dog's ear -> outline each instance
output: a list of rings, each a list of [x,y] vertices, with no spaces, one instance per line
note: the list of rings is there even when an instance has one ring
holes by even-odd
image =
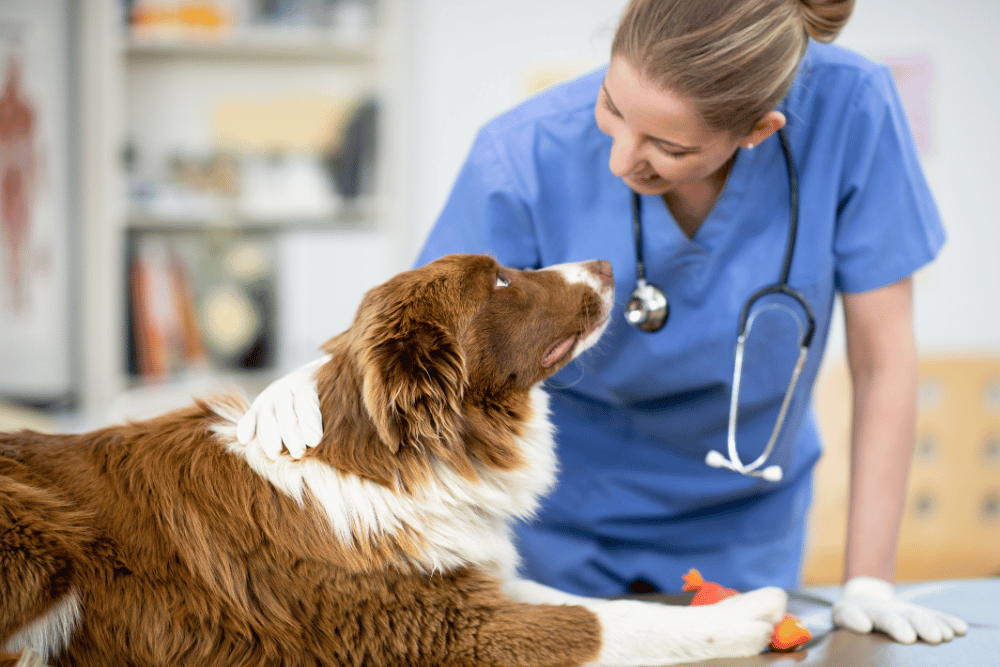
[[[457,341],[445,327],[423,318],[400,321],[393,318],[374,327],[369,331],[362,355],[363,394],[365,406],[382,439],[395,454],[404,445],[434,449],[443,445],[451,449],[460,427],[460,412],[466,380],[465,360]]]

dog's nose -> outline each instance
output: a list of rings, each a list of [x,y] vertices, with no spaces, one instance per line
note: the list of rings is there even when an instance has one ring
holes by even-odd
[[[613,287],[614,281],[612,266],[607,260],[600,259],[602,260],[594,260],[588,263],[591,271],[599,277],[603,286],[608,287]]]

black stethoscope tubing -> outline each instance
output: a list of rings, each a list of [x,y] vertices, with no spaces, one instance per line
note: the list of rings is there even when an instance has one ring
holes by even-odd
[[[804,295],[790,286],[788,282],[797,236],[799,212],[798,180],[790,148],[783,129],[777,132],[787,166],[790,196],[789,231],[779,282],[764,287],[753,293],[745,303],[740,315],[738,335],[743,336],[746,330],[749,313],[756,302],[768,294],[783,293],[790,297],[800,304],[806,315],[807,327],[803,336],[802,345],[807,348],[811,345],[815,330],[815,319],[811,308]],[[647,282],[643,256],[641,214],[641,199],[638,193],[632,192],[632,205],[633,231],[635,241],[637,282],[640,286],[638,292],[648,287],[658,293],[663,292]],[[654,329],[642,329],[651,332],[663,327],[662,323]]]
[[[645,267],[643,259],[641,219],[641,199],[638,193],[632,191],[632,210],[633,232],[635,241],[636,263],[637,278],[640,283],[645,282]]]
[[[779,140],[784,155],[788,173],[789,189],[789,231],[785,254],[778,283],[763,288],[752,294],[744,305],[740,318],[739,335],[745,335],[748,315],[755,302],[768,294],[781,293],[788,295],[800,304],[806,314],[807,328],[801,344],[806,348],[810,347],[815,330],[815,319],[811,308],[806,298],[798,291],[788,285],[788,281],[796,243],[799,217],[799,192],[797,174],[789,145],[783,129],[778,131]]]

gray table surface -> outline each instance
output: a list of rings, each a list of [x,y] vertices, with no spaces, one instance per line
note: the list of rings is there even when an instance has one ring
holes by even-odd
[[[922,605],[958,616],[970,624],[967,635],[936,645],[919,642],[909,645],[898,644],[881,633],[862,635],[845,630],[832,628],[829,608],[798,596],[792,592],[787,610],[799,616],[813,634],[813,639],[799,650],[789,653],[766,653],[749,658],[702,661],[693,664],[709,667],[754,667],[759,666],[836,667],[1000,667],[1000,578],[937,581],[898,585],[897,590],[900,597]],[[837,588],[806,589],[803,593],[832,601],[840,594]],[[685,596],[651,595],[633,597],[656,600],[670,604],[684,604]]]

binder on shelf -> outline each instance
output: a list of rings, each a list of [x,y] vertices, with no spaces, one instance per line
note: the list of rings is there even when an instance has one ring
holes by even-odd
[[[164,378],[167,372],[167,364],[162,334],[152,315],[153,309],[151,304],[152,286],[155,279],[151,274],[152,270],[141,257],[136,256],[131,259],[130,272],[130,292],[133,348],[134,352],[133,368],[138,374],[146,378]]]
[[[150,235],[137,241],[130,268],[130,291],[133,346],[135,354],[135,368],[140,376],[149,381],[161,381],[180,371],[204,369],[207,357],[198,322],[195,298],[187,268],[166,239]]]

